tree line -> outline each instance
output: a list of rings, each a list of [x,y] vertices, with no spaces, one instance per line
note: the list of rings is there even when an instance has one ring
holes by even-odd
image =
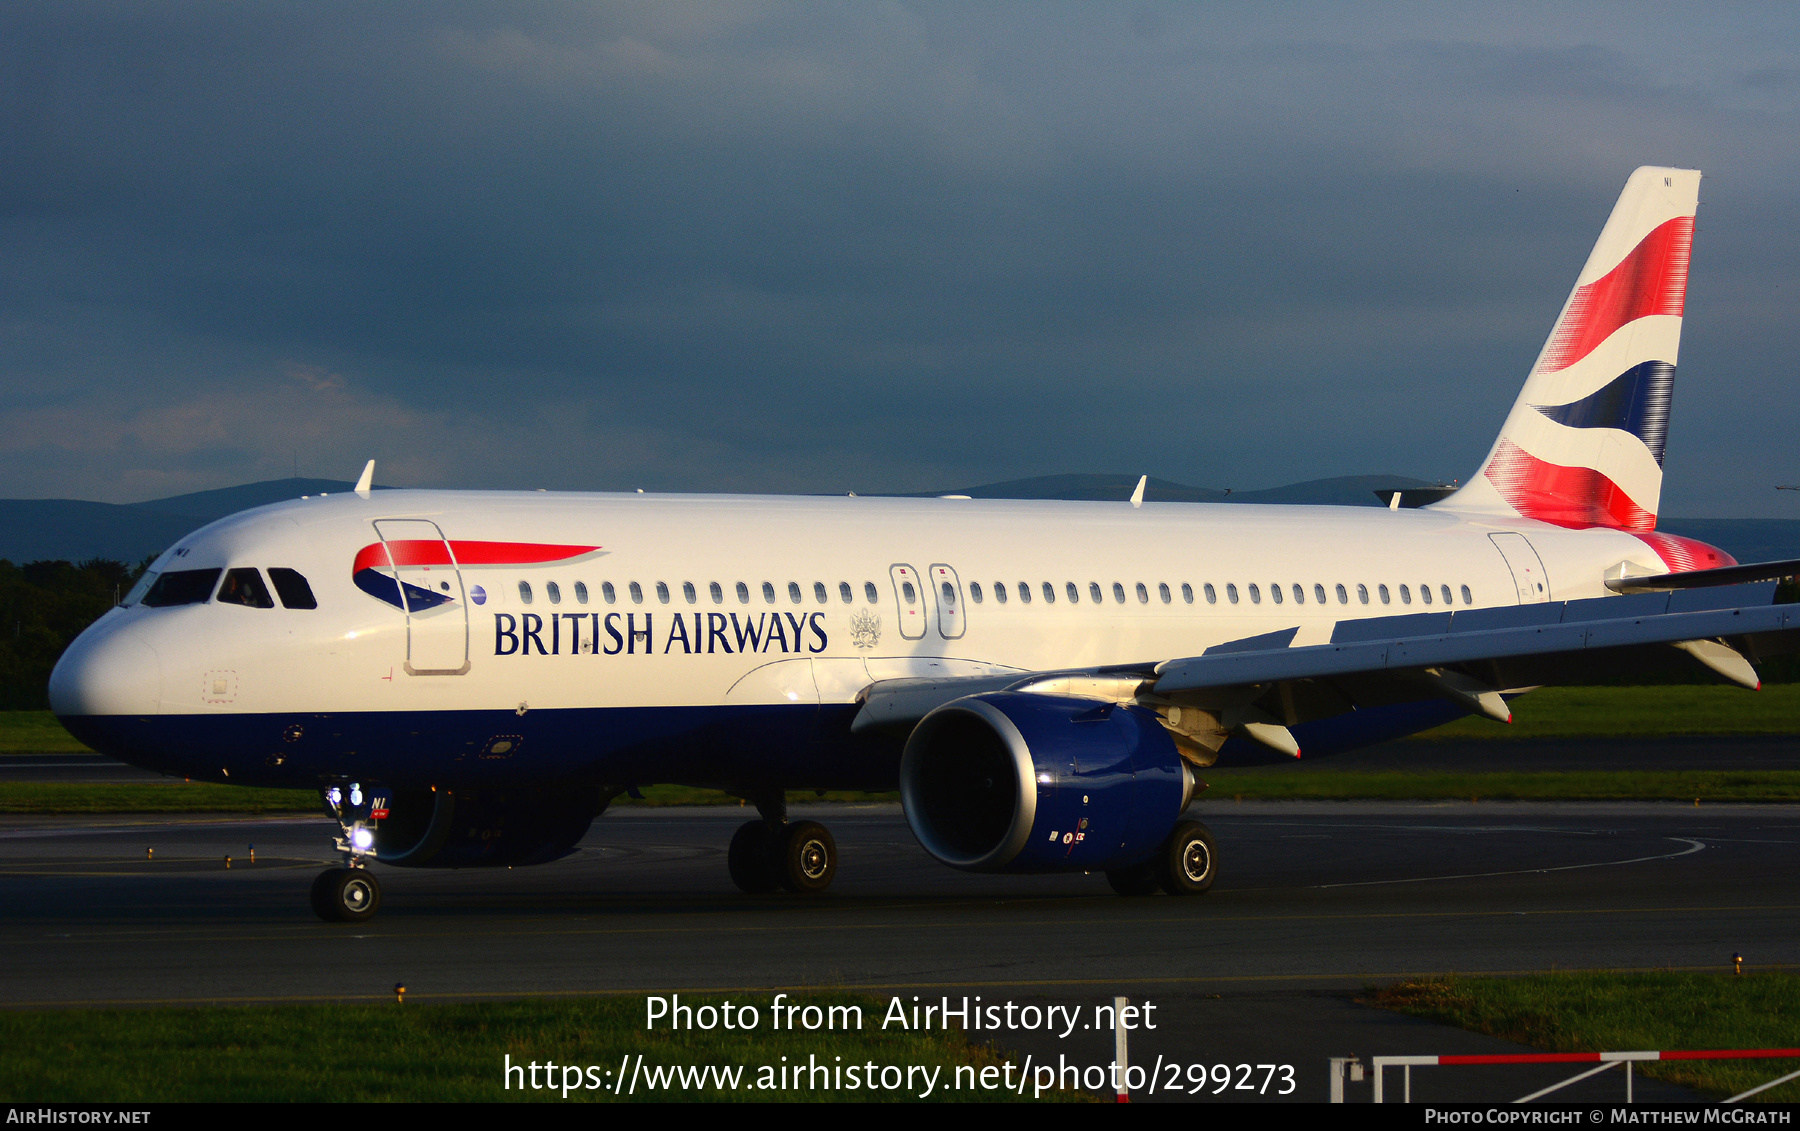
[[[134,567],[118,561],[95,558],[75,564],[64,560],[30,562],[20,566],[0,558],[0,710],[47,709],[47,690],[50,673],[61,654],[81,631],[120,601],[152,561],[148,558]]]

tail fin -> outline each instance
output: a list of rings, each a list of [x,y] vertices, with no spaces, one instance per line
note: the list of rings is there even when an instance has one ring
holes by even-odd
[[[1662,480],[1662,466],[1701,173],[1694,170],[1642,167],[1631,175],[1494,446],[1474,479],[1439,505],[1452,509],[1519,515],[1567,527],[1605,526],[1634,531],[1654,530]]]

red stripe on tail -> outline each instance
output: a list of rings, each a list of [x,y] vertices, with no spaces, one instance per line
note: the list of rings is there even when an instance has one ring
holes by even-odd
[[[1564,369],[1588,355],[1621,326],[1650,315],[1683,315],[1694,222],[1691,216],[1672,219],[1651,232],[1610,273],[1579,288],[1552,335],[1537,372],[1552,372]]]
[[[1591,468],[1560,466],[1536,458],[1508,440],[1502,439],[1485,473],[1503,498],[1523,516],[1568,528],[1611,527],[1635,532],[1654,530],[1656,515],[1642,508],[1604,474]]]

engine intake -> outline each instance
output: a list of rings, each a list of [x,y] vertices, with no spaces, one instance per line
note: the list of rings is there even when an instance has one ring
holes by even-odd
[[[395,866],[441,868],[521,866],[548,862],[571,854],[603,807],[598,789],[590,787],[555,790],[401,790],[390,793],[389,814],[374,828],[375,859]]]
[[[1128,866],[1148,859],[1172,828],[1192,796],[1193,778],[1166,731],[1151,711],[1070,697],[998,692],[965,697],[935,709],[914,728],[901,758],[900,783],[904,811],[917,840],[934,858],[959,869],[986,872],[1084,871]]]

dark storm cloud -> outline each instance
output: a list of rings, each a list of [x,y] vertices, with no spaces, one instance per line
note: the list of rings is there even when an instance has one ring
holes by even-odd
[[[1644,163],[1697,164],[1710,170],[1670,453],[1669,510],[1744,514],[1780,474],[1795,416],[1780,395],[1794,352],[1792,268],[1772,237],[1793,213],[1794,60],[1770,14],[1643,8],[1489,11],[1320,7],[759,5],[122,6],[55,3],[0,14],[0,391],[7,493],[138,497],[302,470],[347,474],[366,452],[385,459],[391,481],[452,485],[909,490],[1069,470],[1142,470],[1192,482],[1245,487],[1346,472],[1465,475],[1484,451],[1629,168]]]

